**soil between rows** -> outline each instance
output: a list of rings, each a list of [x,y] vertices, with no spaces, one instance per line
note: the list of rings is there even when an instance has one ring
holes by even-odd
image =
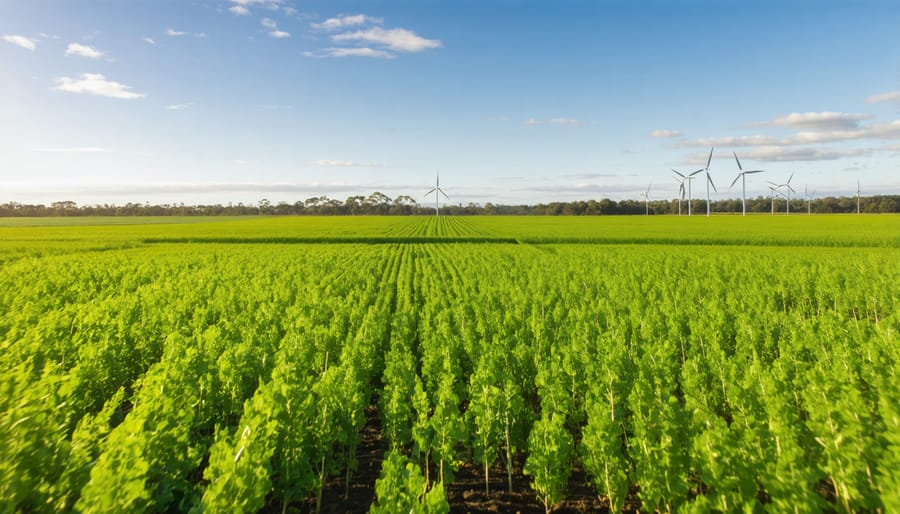
[[[513,466],[513,492],[509,494],[506,469],[498,462],[490,470],[490,493],[486,495],[483,468],[468,463],[461,465],[453,481],[445,487],[452,514],[474,513],[501,513],[544,514],[544,508],[531,488],[531,478],[522,473],[521,454]],[[387,441],[382,437],[380,420],[375,406],[369,406],[366,411],[367,421],[361,433],[362,440],[357,452],[358,470],[352,474],[348,498],[344,499],[345,485],[344,476],[328,478],[323,491],[321,514],[356,513],[366,513],[375,500],[375,483],[380,475],[382,462],[388,450]],[[574,468],[565,500],[554,506],[553,513],[574,514],[601,512],[609,512],[608,503],[595,494],[583,470]],[[315,513],[315,498],[308,498],[298,505],[299,509],[288,509],[288,511]],[[634,494],[629,494],[624,513],[636,512],[641,505]],[[270,512],[282,512],[281,505],[270,505]]]

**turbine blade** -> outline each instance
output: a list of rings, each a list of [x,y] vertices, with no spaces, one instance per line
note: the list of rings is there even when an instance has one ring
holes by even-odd
[[[707,172],[707,178],[710,184],[717,193],[717,189],[710,175]]]
[[[445,192],[441,189],[440,188],[436,188],[445,198],[449,200],[449,198]]]
[[[432,189],[428,191],[425,195],[426,196],[430,194],[436,190],[436,188],[432,188]]]
[[[731,190],[738,180],[742,177],[743,173],[739,173],[735,178],[731,184],[729,188],[729,190]]]
[[[737,165],[740,171],[743,171],[742,168],[741,164],[735,152],[733,152],[733,154],[737,163]]]
[[[689,174],[690,177],[692,177],[699,173],[703,172],[705,170],[703,169],[699,169]]]
[[[766,170],[750,170],[748,171],[744,171],[745,174],[751,174],[763,172]]]
[[[792,172],[787,182],[787,184],[791,184],[790,183],[793,177],[795,172]]]
[[[679,176],[684,178],[686,176],[674,169],[671,169],[671,171],[672,171]]]
[[[706,168],[708,170],[709,167],[711,162],[711,156],[712,158],[714,148],[711,148],[711,150],[709,154],[708,160]]]

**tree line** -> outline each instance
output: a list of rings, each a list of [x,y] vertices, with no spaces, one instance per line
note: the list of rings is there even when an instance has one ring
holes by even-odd
[[[421,204],[407,195],[401,195],[393,199],[379,191],[366,196],[349,196],[343,201],[325,196],[312,197],[292,203],[284,202],[273,203],[263,197],[256,205],[240,203],[203,205],[132,203],[121,205],[110,204],[80,205],[73,201],[56,201],[49,205],[12,202],[0,204],[0,217],[97,216],[222,216],[245,215],[426,215],[434,213],[434,207],[427,204]],[[614,215],[679,214],[678,200],[653,200],[646,204],[642,201],[602,199],[515,205],[496,204],[491,202],[441,205],[441,213],[448,215]],[[790,212],[795,213],[857,213],[857,197],[818,197],[809,201],[803,198],[790,200]],[[878,195],[859,198],[859,210],[863,213],[900,213],[900,195]],[[771,197],[760,197],[747,200],[747,211],[754,213],[785,213],[787,201],[780,197],[772,203]],[[716,213],[738,213],[742,211],[740,198],[711,201],[712,211]],[[706,210],[705,200],[694,199],[690,208],[696,214],[703,214]],[[688,201],[681,201],[681,214],[688,214]]]

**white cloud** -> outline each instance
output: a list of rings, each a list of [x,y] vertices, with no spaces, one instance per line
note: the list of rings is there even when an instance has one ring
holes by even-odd
[[[900,138],[900,120],[895,120],[889,123],[878,123],[852,130],[813,131],[799,132],[791,136],[780,138],[765,135],[735,136],[712,138],[700,138],[696,140],[681,143],[685,146],[711,147],[718,146],[744,147],[749,146],[782,146],[803,145],[864,139],[891,139]]]
[[[186,103],[169,105],[165,107],[168,110],[183,110],[191,108],[196,105],[194,102],[188,102]]]
[[[70,43],[65,52],[65,56],[74,55],[95,59],[101,58],[105,53],[90,46],[77,43]]]
[[[3,35],[2,39],[7,42],[21,47],[28,50],[34,51],[36,47],[36,41],[26,37],[18,35]]]
[[[44,153],[112,153],[111,149],[96,147],[70,147],[68,148],[34,148],[32,151]]]
[[[151,45],[156,45],[156,41],[153,39],[149,37],[144,37],[142,40],[147,43]]]
[[[106,80],[102,74],[98,74],[87,73],[81,75],[80,79],[75,79],[67,77],[56,78],[57,86],[53,88],[56,90],[74,93],[87,94],[119,99],[134,99],[146,97],[144,94],[132,92],[130,87],[117,82]]]
[[[776,145],[781,144],[781,140],[773,136],[761,135],[752,135],[748,136],[732,136],[709,138],[699,138],[693,141],[687,141],[680,144],[687,146],[711,147],[734,146],[747,146]]]
[[[182,36],[187,34],[187,32],[181,31],[177,31],[171,28],[168,28],[165,32],[165,34],[169,36],[173,36],[177,37],[178,36]]]
[[[651,137],[658,138],[672,138],[681,137],[683,133],[679,130],[675,130],[660,129],[651,131]]]
[[[343,16],[330,18],[320,23],[314,23],[310,25],[315,29],[328,30],[335,30],[351,26],[363,25],[367,23],[376,24],[383,24],[383,18],[372,17],[362,14]]]
[[[357,47],[355,48],[328,48],[315,52],[305,51],[303,54],[307,57],[321,58],[328,57],[333,57],[337,58],[344,57],[364,57],[375,58],[392,59],[396,56],[389,52],[368,47]]]
[[[338,42],[360,42],[383,45],[395,51],[412,52],[418,52],[430,49],[442,47],[440,40],[426,39],[409,30],[400,28],[396,29],[386,29],[379,27],[374,27],[369,29],[346,33],[332,35],[331,40]]]
[[[314,165],[324,167],[381,167],[381,164],[377,163],[359,162],[324,159],[321,159],[310,162]]]
[[[569,126],[582,124],[578,120],[569,118],[559,117],[557,118],[553,118],[549,120],[539,120],[534,118],[530,118],[522,123],[527,126],[535,126],[548,124],[555,125],[569,125]]]
[[[231,12],[237,15],[246,15],[250,14],[249,7],[261,7],[266,9],[276,11],[283,4],[283,0],[230,0],[233,6],[228,9]]]
[[[816,148],[795,148],[773,147],[762,147],[742,153],[741,157],[766,162],[816,161],[835,160],[847,157],[861,156],[870,154],[872,150],[863,148],[836,150]]]
[[[803,147],[764,146],[753,149],[742,151],[740,155],[742,160],[755,160],[765,162],[829,161],[848,157],[863,156],[871,154],[872,150],[868,148],[832,149],[825,148]],[[696,165],[702,166],[706,164],[709,153],[704,151],[691,154],[682,159],[683,164]],[[731,154],[726,152],[717,152],[713,158],[732,160]]]
[[[773,120],[758,123],[754,125],[783,126],[781,127],[820,129],[841,130],[854,129],[858,127],[860,121],[870,119],[872,115],[862,114],[856,114],[837,112],[808,112],[804,113],[793,113],[779,117]]]
[[[267,32],[270,37],[277,39],[289,38],[291,35],[289,32],[278,30],[277,23],[273,20],[269,18],[263,18],[261,21],[261,25],[270,31]]]
[[[878,103],[887,102],[900,101],[900,91],[894,91],[886,93],[869,96],[866,100],[869,103]]]

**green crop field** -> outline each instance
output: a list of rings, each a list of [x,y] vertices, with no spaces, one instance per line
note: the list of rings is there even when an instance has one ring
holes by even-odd
[[[900,216],[760,216],[746,217],[307,217],[0,220],[0,508],[4,512],[475,512],[479,511],[900,512]]]

